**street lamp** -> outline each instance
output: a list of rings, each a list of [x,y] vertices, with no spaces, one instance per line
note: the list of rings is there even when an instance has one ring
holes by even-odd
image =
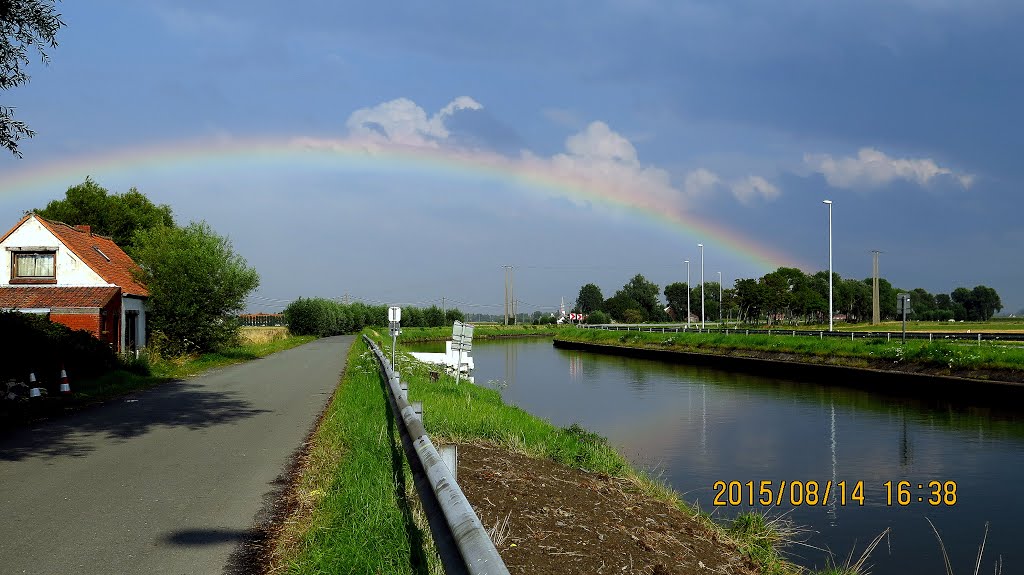
[[[687,267],[687,279],[686,283],[687,297],[687,307],[686,311],[687,317],[687,329],[690,325],[690,288],[691,290],[690,281],[690,261],[685,259],[685,263]]]
[[[829,331],[833,332],[833,263],[832,230],[832,200],[823,200],[823,203],[828,205],[829,217],[829,301]]]
[[[701,260],[701,328],[703,330],[705,326],[705,306],[704,302],[705,298],[704,289],[704,245],[699,242],[698,247],[700,248]]]
[[[722,309],[723,305],[722,300],[722,272],[720,271],[718,272],[719,280],[719,284],[720,288],[719,293],[719,327],[721,330],[722,324],[722,320],[723,316]]]

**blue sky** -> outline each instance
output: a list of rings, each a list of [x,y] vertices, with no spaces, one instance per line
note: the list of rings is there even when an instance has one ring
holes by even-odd
[[[705,243],[706,278],[757,277],[775,264],[796,263],[809,272],[827,268],[827,198],[834,200],[835,270],[845,277],[869,277],[872,249],[881,249],[881,273],[898,287],[943,292],[984,283],[997,289],[1008,312],[1024,308],[1022,205],[1024,102],[1024,4],[1000,0],[939,0],[727,2],[648,1],[480,3],[208,2],[60,3],[66,24],[48,67],[33,63],[31,84],[0,94],[39,135],[22,144],[24,159],[0,156],[0,218],[13,224],[24,210],[43,205],[89,174],[114,192],[136,186],[156,201],[171,204],[180,221],[206,219],[262,274],[253,309],[272,311],[299,295],[351,296],[380,302],[460,302],[465,310],[501,313],[504,263],[516,265],[516,294],[524,309],[551,308],[592,281],[609,296],[638,271],[660,285],[685,279],[684,259],[691,259],[694,282],[699,276],[697,241]],[[320,148],[355,145],[407,151],[421,149],[595,185],[627,203],[644,203],[743,237],[786,258],[772,263],[745,256],[695,228],[663,225],[642,214],[506,179],[408,166],[270,162],[214,162],[153,167],[121,165],[63,174],[56,165],[180,142],[230,143],[256,138],[312,142]],[[11,177],[52,166],[53,177],[42,185],[14,187]]]

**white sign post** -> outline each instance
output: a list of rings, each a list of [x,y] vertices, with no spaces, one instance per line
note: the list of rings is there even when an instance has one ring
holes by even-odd
[[[396,370],[395,361],[395,353],[397,342],[397,337],[400,333],[400,329],[401,307],[394,306],[389,307],[388,314],[390,333],[393,339],[392,352],[392,369]]]
[[[453,334],[452,349],[458,351],[458,358],[456,366],[456,383],[458,384],[460,380],[462,360],[462,351],[470,352],[472,348],[472,338],[474,326],[471,324],[467,324],[456,320],[453,325]]]

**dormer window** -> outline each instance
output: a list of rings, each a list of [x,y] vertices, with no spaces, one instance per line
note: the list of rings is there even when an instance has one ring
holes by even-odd
[[[12,283],[56,283],[56,270],[55,266],[56,256],[55,250],[39,250],[37,251],[16,251],[12,253]]]

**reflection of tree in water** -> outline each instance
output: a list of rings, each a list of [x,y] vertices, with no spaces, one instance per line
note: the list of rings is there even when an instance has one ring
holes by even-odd
[[[643,366],[638,366],[634,364],[626,365],[628,376],[626,382],[631,389],[639,391],[646,390],[651,387],[649,371]]]

